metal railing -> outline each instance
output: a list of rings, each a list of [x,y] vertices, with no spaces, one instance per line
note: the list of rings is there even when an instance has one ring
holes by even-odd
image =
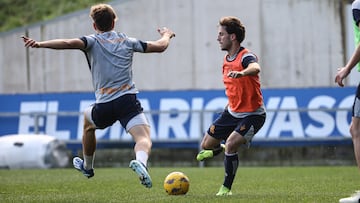
[[[47,116],[56,116],[67,117],[82,116],[83,112],[73,111],[61,111],[57,112],[29,112],[25,113],[17,112],[0,112],[0,118],[14,118],[22,116],[29,116],[33,118],[34,122],[34,134],[40,134],[40,119]],[[185,111],[181,110],[165,111],[153,110],[151,111],[144,111],[145,114],[155,115],[159,115],[165,113],[170,114],[191,113],[195,113],[199,114],[199,123],[200,135],[204,134],[203,130],[205,130],[204,122],[204,118],[206,114],[212,114],[221,113],[221,110],[195,110]],[[299,113],[324,111],[328,112],[332,112],[345,111],[351,112],[351,109],[347,108],[336,108],[326,109],[322,108],[320,109],[300,108],[295,109],[267,109],[267,113],[271,113],[276,112],[274,113],[285,112],[299,112]],[[1,127],[1,122],[0,125]]]

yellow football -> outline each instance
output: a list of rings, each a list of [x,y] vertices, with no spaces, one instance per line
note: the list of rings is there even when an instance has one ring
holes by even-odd
[[[172,195],[184,195],[188,192],[189,188],[189,179],[184,173],[180,172],[171,172],[171,173],[167,175],[164,181],[164,188],[167,194]]]

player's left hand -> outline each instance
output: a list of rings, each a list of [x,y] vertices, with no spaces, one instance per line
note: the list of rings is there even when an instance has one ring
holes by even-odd
[[[234,78],[239,78],[243,76],[244,76],[243,72],[237,71],[230,71],[227,75],[227,77]]]
[[[23,40],[25,44],[25,47],[29,48],[27,47],[37,48],[39,47],[39,43],[36,41],[30,38],[23,36],[20,37],[23,39]]]

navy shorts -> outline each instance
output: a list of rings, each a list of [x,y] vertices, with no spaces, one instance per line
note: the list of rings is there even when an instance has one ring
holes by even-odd
[[[357,88],[356,93],[356,94],[353,105],[352,112],[352,116],[355,117],[360,118],[360,82]]]
[[[122,127],[126,128],[126,126],[131,119],[143,112],[143,108],[142,108],[140,103],[135,94],[126,94],[116,99],[106,103],[98,103],[93,105],[91,112],[91,118],[98,129],[103,129],[112,125],[117,121],[120,121]]]
[[[261,128],[265,122],[266,114],[258,115],[250,115],[243,118],[238,118],[234,117],[229,113],[227,109],[222,112],[222,113],[214,122],[210,127],[207,132],[211,136],[219,140],[226,140],[230,135],[234,131],[235,131],[242,135],[247,141],[247,143],[250,143],[253,137]]]

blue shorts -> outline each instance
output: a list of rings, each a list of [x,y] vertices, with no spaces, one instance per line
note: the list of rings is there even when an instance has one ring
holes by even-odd
[[[85,110],[85,114],[86,118],[90,121],[99,129],[103,129],[112,125],[117,121],[121,122],[122,127],[128,130],[135,125],[142,124],[149,125],[147,120],[144,115],[143,110],[140,103],[135,94],[127,94],[109,102],[103,103],[97,103]],[[129,121],[132,124],[129,127]]]
[[[356,94],[353,105],[352,112],[352,116],[355,117],[360,118],[360,82],[357,88],[356,93]]]
[[[266,114],[258,115],[250,115],[243,118],[239,118],[233,117],[226,108],[222,113],[214,122],[210,127],[207,132],[211,136],[219,140],[226,140],[230,135],[234,131],[238,132],[241,135],[247,140],[247,144],[249,144],[254,136],[261,128],[265,122]]]

